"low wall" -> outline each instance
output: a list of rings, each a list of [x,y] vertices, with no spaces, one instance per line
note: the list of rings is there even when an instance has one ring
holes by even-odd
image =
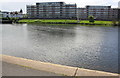
[[[118,74],[106,72],[93,70],[86,69],[75,67],[66,66],[62,65],[55,64],[44,62],[42,62],[34,60],[27,59],[23,58],[17,57],[6,55],[0,55],[1,58],[2,56],[2,61],[9,63],[15,64],[23,66],[28,67],[39,70],[45,70],[43,71],[53,72],[59,74],[70,76],[120,76]]]

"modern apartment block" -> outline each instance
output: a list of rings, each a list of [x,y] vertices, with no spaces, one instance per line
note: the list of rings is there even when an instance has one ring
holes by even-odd
[[[120,20],[120,9],[116,8],[111,8],[109,12],[108,19],[113,20]]]
[[[27,14],[29,18],[37,18],[37,9],[35,5],[27,5]]]
[[[44,2],[42,3],[36,3],[36,5],[27,5],[27,12],[28,18],[37,18],[52,19],[75,19],[77,18],[82,19],[86,19],[84,20],[88,19],[88,16],[95,16],[93,17],[97,20],[120,20],[120,8],[111,8],[111,6],[87,6],[84,8],[77,8],[77,5],[75,4],[67,4],[64,2]]]
[[[87,14],[88,16],[87,9],[85,8],[78,8],[77,14],[77,18],[85,20],[88,18]]]
[[[109,17],[109,11],[111,7],[112,6],[86,6],[87,12],[88,12],[87,16],[94,16],[96,18],[94,19],[107,20]]]
[[[77,16],[81,19],[88,19],[89,16],[95,16],[93,17],[97,20],[119,20],[120,19],[119,16],[119,9],[117,8],[111,8],[111,6],[86,6],[86,8],[78,8],[78,15],[80,16]]]
[[[57,19],[61,19],[65,18],[70,19],[76,19],[77,15],[76,17],[77,11],[77,5],[75,4],[67,4],[63,2],[44,2],[42,3],[36,3],[36,5],[27,5],[27,14],[29,18],[44,18]]]

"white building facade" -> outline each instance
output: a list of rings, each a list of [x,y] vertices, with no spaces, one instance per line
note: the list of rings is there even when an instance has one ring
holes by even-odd
[[[1,12],[2,19],[3,18],[9,17],[12,18],[23,18],[24,16],[25,15],[21,13],[11,12]]]

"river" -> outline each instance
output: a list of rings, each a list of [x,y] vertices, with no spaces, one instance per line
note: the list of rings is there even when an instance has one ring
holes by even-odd
[[[30,59],[53,63],[58,64],[72,66],[77,67],[90,69],[104,71],[118,73],[118,28],[116,27],[108,27],[94,26],[90,26],[70,25],[57,25],[33,24],[1,24],[0,27],[0,35],[2,35],[2,39],[1,37],[0,40],[2,44],[2,54],[3,54],[20,57]]]

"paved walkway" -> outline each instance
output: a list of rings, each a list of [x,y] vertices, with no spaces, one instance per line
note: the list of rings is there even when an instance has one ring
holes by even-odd
[[[27,59],[18,57],[11,56],[5,55],[0,55],[2,56],[3,66],[3,76],[57,76],[57,77],[61,75],[55,74],[56,73],[60,73],[58,74],[64,75],[62,74],[69,76],[117,76],[118,78],[118,74],[112,73],[101,71],[91,70],[82,68],[74,67],[67,66],[55,64],[43,62],[34,60]],[[27,67],[24,67],[18,65],[20,65],[27,66]],[[26,68],[28,67],[32,67],[32,68]],[[17,65],[13,65],[15,64],[19,64]],[[55,72],[55,73],[51,73],[51,72]],[[32,69],[33,67],[35,69]],[[37,69],[39,70],[36,70]],[[48,72],[45,72],[46,71]]]
[[[59,75],[54,73],[43,71],[37,70],[30,68],[25,67],[17,65],[4,62],[2,62],[2,76],[61,76],[63,75]]]

